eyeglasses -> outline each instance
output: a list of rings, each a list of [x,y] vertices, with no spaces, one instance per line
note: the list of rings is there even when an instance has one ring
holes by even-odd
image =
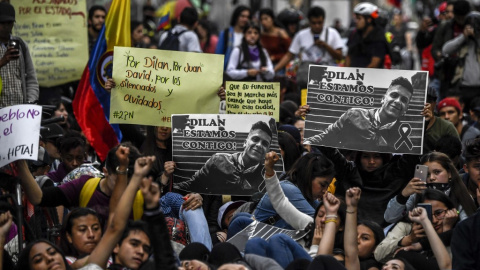
[[[434,216],[438,219],[444,219],[445,215],[446,215],[446,211],[448,211],[448,209],[443,209],[445,210],[440,209],[435,211],[434,210],[433,216]]]

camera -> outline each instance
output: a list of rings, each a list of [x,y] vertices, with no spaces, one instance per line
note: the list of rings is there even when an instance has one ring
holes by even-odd
[[[19,47],[19,42],[15,40],[9,40],[8,43],[7,47],[10,48],[12,48],[10,47],[17,49],[18,51]]]

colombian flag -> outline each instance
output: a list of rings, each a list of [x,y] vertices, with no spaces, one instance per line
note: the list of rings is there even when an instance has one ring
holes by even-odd
[[[122,46],[131,47],[130,24],[130,0],[113,0],[106,18],[105,24],[100,33],[87,65],[85,69],[75,95],[73,102],[73,109],[78,123],[88,140],[97,153],[101,160],[104,161],[109,150],[120,142],[122,137],[118,124],[109,125],[110,103],[110,95],[104,88],[107,77],[112,77],[113,61],[113,50],[114,46]]]

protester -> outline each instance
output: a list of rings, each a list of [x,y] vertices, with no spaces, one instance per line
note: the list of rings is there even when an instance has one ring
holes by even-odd
[[[261,38],[260,36],[262,46],[266,49],[274,66],[279,62],[288,51],[291,42],[290,38],[285,30],[277,25],[275,16],[273,10],[267,8],[259,11],[259,15],[262,28]]]
[[[227,65],[226,74],[229,80],[256,81],[271,81],[274,75],[273,66],[267,51],[262,46],[260,43],[260,28],[257,24],[249,23],[245,27],[241,45],[233,50]]]
[[[179,23],[170,30],[162,34],[160,38],[159,45],[159,49],[168,49],[172,50],[171,45],[175,38],[179,39],[178,40],[178,51],[191,52],[202,52],[198,37],[193,30],[195,29],[198,24],[198,14],[195,8],[191,7],[186,7],[188,8],[184,8],[180,15]]]
[[[0,108],[19,104],[32,103],[36,102],[39,97],[39,86],[37,80],[36,73],[30,53],[26,43],[19,37],[12,36],[12,30],[16,20],[14,7],[9,2],[1,2],[0,5],[0,55],[0,76],[2,80],[3,89],[1,90],[0,101]]]
[[[62,181],[70,172],[77,168],[85,162],[86,158],[86,141],[79,133],[74,131],[70,131],[60,140],[59,145],[60,154],[61,162],[57,170],[48,173],[47,176],[55,182],[58,183]]]
[[[459,211],[460,220],[463,220],[474,213],[476,209],[474,202],[469,196],[465,196],[468,192],[452,162],[445,154],[437,152],[432,152],[423,156],[419,163],[428,166],[428,174],[425,181],[418,178],[412,178],[402,192],[395,197],[391,199],[386,209],[384,218],[387,222],[392,223],[400,221],[408,212],[412,210],[417,196],[421,195],[424,190],[429,189],[434,189],[444,192],[451,200]]]
[[[467,142],[471,140],[480,135],[480,130],[476,129],[476,128],[469,125],[463,123],[463,116],[462,109],[459,102],[454,98],[448,97],[438,102],[437,106],[437,110],[439,114],[440,118],[450,121],[455,127],[459,135],[462,142],[462,150],[464,150]]]
[[[345,62],[345,67],[356,67],[379,68],[383,67],[384,58],[387,53],[387,46],[384,31],[381,27],[377,26],[375,21],[378,17],[378,7],[368,2],[356,4],[354,9],[356,24],[356,29],[350,36],[347,43],[348,51]]]
[[[461,100],[465,102],[470,100],[478,95],[480,88],[480,78],[477,76],[480,71],[480,64],[478,60],[480,53],[477,49],[480,38],[480,13],[475,11],[468,14],[465,18],[465,25],[462,33],[453,39],[445,43],[442,48],[442,53],[445,55],[457,55],[457,64],[455,69],[455,73],[450,83],[452,89],[449,92],[449,96],[460,96]]]
[[[376,248],[374,254],[377,261],[384,262],[393,256],[395,251],[400,248],[404,252],[399,252],[396,256],[401,257],[408,261],[411,265],[418,269],[425,268],[430,269],[436,265],[438,260],[443,260],[450,261],[450,255],[446,252],[441,254],[438,258],[432,255],[440,255],[437,251],[442,246],[442,242],[449,243],[453,233],[453,229],[458,220],[458,215],[453,203],[445,194],[438,190],[428,189],[418,198],[418,202],[416,207],[419,207],[418,203],[426,203],[431,204],[432,210],[432,220],[430,225],[423,221],[423,217],[428,220],[427,214],[422,214],[422,222],[418,219],[411,218],[423,212],[417,208],[412,211],[418,213],[409,215],[411,222],[400,222],[388,233],[385,239]],[[435,239],[431,246],[429,242],[432,239]],[[438,238],[437,234],[443,239],[442,241]]]
[[[339,60],[343,58],[342,52],[343,44],[340,36],[336,30],[330,27],[324,27],[324,23],[326,14],[323,8],[316,6],[311,8],[310,8],[308,13],[309,27],[298,32],[293,39],[288,52],[284,56],[275,66],[275,71],[277,72],[282,69],[297,55],[302,58],[302,63],[297,72],[297,81],[300,89],[306,88],[308,71],[309,64],[314,64],[335,65],[335,60]]]
[[[200,19],[202,20],[199,20],[198,24],[195,30],[199,39],[201,48],[204,53],[214,53],[218,42],[218,36],[213,33],[212,26],[212,22],[209,21],[205,19]]]
[[[101,30],[103,28],[105,21],[106,14],[106,10],[103,6],[95,5],[90,7],[88,15],[88,36],[89,48],[89,52],[90,54],[97,40]]]
[[[244,29],[248,22],[251,18],[251,13],[250,8],[240,5],[234,11],[231,17],[230,23],[230,27],[227,28],[220,33],[219,38],[215,52],[217,54],[224,54],[224,70],[226,70],[233,49],[241,45],[243,37]]]
[[[453,2],[453,12],[454,16],[453,19],[447,21],[439,26],[435,34],[432,45],[431,53],[436,63],[439,67],[440,85],[440,99],[444,98],[453,94],[457,94],[455,91],[451,92],[450,89],[455,90],[452,86],[451,82],[455,75],[456,68],[459,63],[456,55],[445,55],[442,51],[445,43],[457,37],[463,33],[465,25],[465,18],[471,9],[469,1],[463,0],[459,0]]]

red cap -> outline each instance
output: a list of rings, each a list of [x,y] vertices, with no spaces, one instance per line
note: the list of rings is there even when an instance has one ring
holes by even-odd
[[[446,107],[451,106],[456,108],[458,113],[460,113],[462,110],[460,105],[458,101],[454,98],[452,98],[448,97],[440,101],[437,105],[437,111],[439,111],[443,108]]]

